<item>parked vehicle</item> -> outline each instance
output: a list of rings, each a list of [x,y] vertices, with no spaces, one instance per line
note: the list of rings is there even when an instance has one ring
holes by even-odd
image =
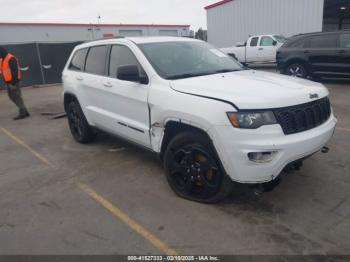
[[[322,149],[331,138],[336,124],[336,119],[332,113],[327,90],[322,84],[272,73],[249,70],[228,56],[204,42],[192,39],[168,37],[130,38],[112,39],[85,43],[75,48],[63,72],[64,98],[64,106],[68,116],[69,127],[75,140],[81,143],[89,143],[95,138],[97,129],[126,139],[159,154],[164,163],[168,181],[172,189],[180,196],[188,199],[210,203],[218,201],[228,195],[232,188],[232,181],[250,184],[260,184],[276,180],[283,169],[291,163],[298,165],[302,159]]]
[[[336,31],[338,32],[315,33],[298,35],[291,38],[277,51],[277,64],[280,71],[284,74],[303,78],[310,77],[317,79],[321,77],[350,78],[350,31]]]
[[[233,57],[242,63],[248,64],[249,63],[276,63],[276,52],[282,45],[286,40],[285,36],[279,35],[262,35],[258,36],[253,36],[249,37],[245,43],[239,43],[235,46],[221,49],[223,52]]]

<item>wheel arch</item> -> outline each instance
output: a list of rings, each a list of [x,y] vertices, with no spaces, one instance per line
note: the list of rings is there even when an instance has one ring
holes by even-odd
[[[208,133],[202,128],[180,120],[176,121],[177,120],[170,120],[165,124],[164,129],[163,137],[161,142],[160,153],[162,159],[167,147],[172,139],[177,135],[181,133],[192,131],[201,133],[204,136],[212,143],[212,140]]]
[[[69,92],[65,92],[64,95],[64,108],[67,113],[67,111],[69,103],[73,101],[77,101],[80,105],[78,98],[77,100],[76,94],[75,96],[74,94]]]

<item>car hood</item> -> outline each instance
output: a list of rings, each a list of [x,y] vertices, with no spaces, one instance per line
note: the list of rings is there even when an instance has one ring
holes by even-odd
[[[170,84],[173,89],[179,92],[222,100],[232,103],[239,109],[265,109],[286,107],[306,103],[315,100],[315,98],[310,98],[310,95],[318,94],[319,99],[329,95],[328,90],[321,84],[307,80],[287,76],[278,74],[252,70],[244,70],[235,72],[203,76],[171,81]]]

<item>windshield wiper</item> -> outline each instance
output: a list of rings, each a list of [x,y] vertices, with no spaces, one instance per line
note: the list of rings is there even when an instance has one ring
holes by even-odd
[[[166,79],[170,80],[174,80],[179,79],[188,78],[200,76],[206,75],[209,73],[185,73],[187,74],[183,74],[171,76],[167,77]]]
[[[207,72],[197,73],[188,73],[177,75],[167,77],[166,79],[171,80],[181,79],[186,78],[196,77],[200,76],[216,74],[223,73],[225,73],[239,71],[244,70],[242,69],[222,69],[220,70]]]
[[[216,71],[212,73],[214,74],[221,73],[226,73],[230,72],[241,71],[241,69],[223,69],[219,70]]]

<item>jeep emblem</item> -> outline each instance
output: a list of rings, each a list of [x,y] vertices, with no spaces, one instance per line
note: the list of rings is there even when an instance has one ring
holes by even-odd
[[[309,95],[310,99],[315,99],[319,98],[318,94],[311,94]]]

